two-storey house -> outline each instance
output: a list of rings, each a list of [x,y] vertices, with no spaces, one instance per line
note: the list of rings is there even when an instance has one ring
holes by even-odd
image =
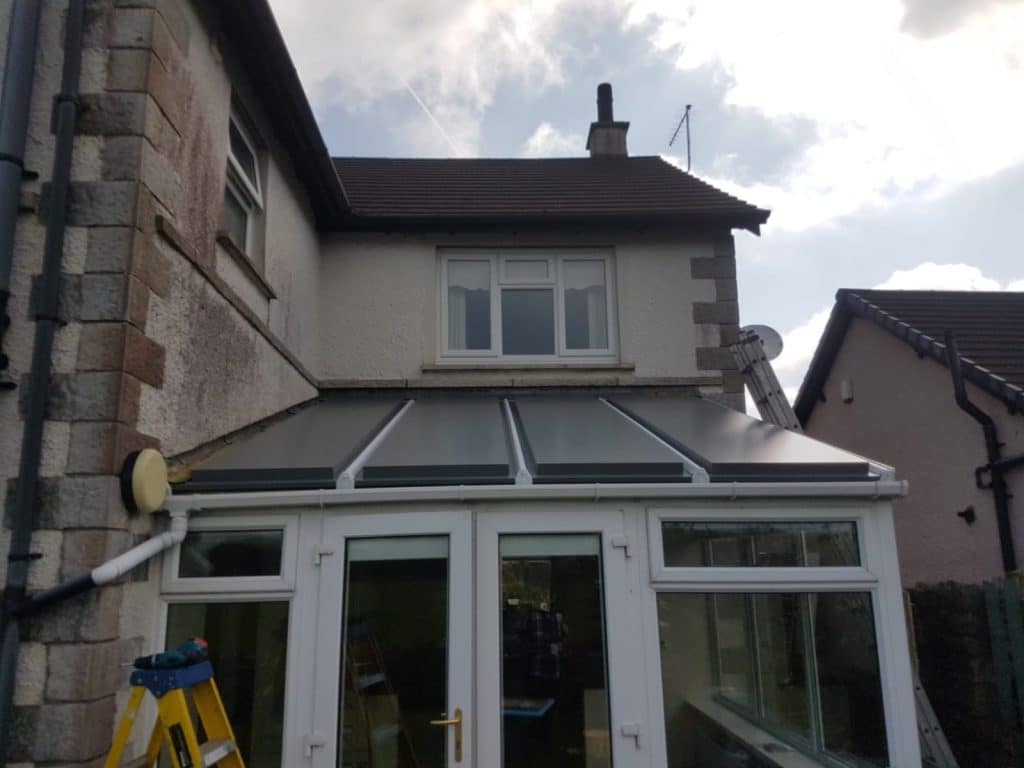
[[[155,0],[64,3],[17,2],[4,19],[9,29],[2,126],[24,124],[26,142],[2,159],[19,171],[0,199],[14,226],[0,230],[0,254],[11,273],[0,412],[9,542],[0,682],[4,742],[10,763],[91,765],[107,751],[127,681],[122,663],[197,635],[206,637],[224,701],[247,765],[262,766],[755,766],[918,765],[918,744],[890,500],[905,491],[891,469],[742,414],[742,377],[728,353],[739,323],[733,229],[757,231],[769,215],[658,159],[627,154],[627,124],[614,117],[610,86],[601,85],[584,157],[530,160],[330,158],[266,2]],[[134,489],[123,468],[144,447],[171,457],[171,490],[154,514],[127,511]],[[140,565],[122,575],[125,551]],[[53,94],[61,118],[49,132]]]

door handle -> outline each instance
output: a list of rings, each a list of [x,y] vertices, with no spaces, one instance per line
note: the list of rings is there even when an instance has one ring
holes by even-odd
[[[462,729],[463,717],[461,708],[455,708],[453,717],[448,719],[445,714],[441,719],[428,721],[431,725],[444,726],[454,726],[455,731],[454,736],[454,761],[458,763],[462,762]]]

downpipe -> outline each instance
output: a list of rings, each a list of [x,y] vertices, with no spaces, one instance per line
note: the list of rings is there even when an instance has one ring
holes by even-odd
[[[2,96],[0,96],[0,389],[9,389],[15,387],[8,371],[9,360],[4,353],[4,338],[10,323],[8,312],[16,226],[19,210],[21,187],[24,176],[24,156],[30,111],[41,4],[38,0],[13,0],[6,46]]]
[[[991,416],[969,400],[964,381],[961,361],[956,341],[951,331],[947,330],[945,336],[947,359],[953,382],[955,400],[958,406],[982,427],[986,447],[987,463],[991,478],[990,489],[993,495],[998,533],[1004,572],[1009,573],[1017,570],[1017,562],[1013,543],[1009,504],[1010,497],[1005,480],[1005,472],[1014,462],[1004,462],[1002,458],[1002,444],[999,440],[996,426]],[[976,472],[976,483],[981,487],[980,477]]]
[[[61,88],[54,101],[55,137],[50,200],[48,208],[38,303],[33,308],[35,327],[15,496],[6,577],[3,596],[2,633],[0,640],[0,761],[8,754],[20,628],[19,610],[25,602],[29,565],[33,555],[29,552],[36,514],[43,431],[51,371],[54,337],[60,323],[59,314],[60,281],[68,203],[73,142],[78,110],[78,97],[84,24],[84,0],[69,0],[66,17]],[[18,5],[41,6],[39,0],[28,0]],[[29,64],[30,76],[34,70],[34,59]]]

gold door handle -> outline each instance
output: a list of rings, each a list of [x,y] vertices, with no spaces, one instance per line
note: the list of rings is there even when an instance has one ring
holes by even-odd
[[[454,710],[454,716],[450,719],[445,716],[441,719],[428,721],[431,725],[444,726],[454,726],[455,730],[454,737],[454,759],[456,763],[462,762],[462,724],[463,720],[461,707]]]

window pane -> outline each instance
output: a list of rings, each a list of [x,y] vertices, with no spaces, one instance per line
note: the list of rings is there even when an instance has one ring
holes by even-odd
[[[224,230],[236,246],[243,252],[247,250],[248,222],[249,213],[247,208],[231,189],[229,185],[225,189],[222,225]]]
[[[722,594],[711,597],[711,606],[713,613],[711,620],[715,636],[714,651],[717,657],[711,661],[717,662],[718,689],[721,695],[751,713],[756,708],[753,659],[753,649],[750,643],[751,631],[751,613],[744,595]]]
[[[878,765],[887,765],[887,746],[876,637],[870,595],[863,593],[823,593],[810,596],[814,622],[814,636],[820,691],[824,746],[827,751],[843,758],[863,757]]]
[[[246,766],[254,768],[281,768],[283,719],[289,605],[285,602],[240,602],[236,603],[173,603],[168,608],[167,631],[167,648],[173,648],[191,637],[200,636],[207,640],[216,682]]]
[[[544,289],[503,289],[502,294],[502,352],[506,355],[554,355],[554,310],[553,289]]]
[[[787,753],[803,755],[798,764],[834,766],[836,757],[857,765],[888,765],[880,677],[870,597],[867,593],[696,594],[661,593],[657,596],[668,763],[672,768],[728,768],[798,763],[784,758]]]
[[[447,712],[448,538],[443,536],[412,536],[350,540],[347,545],[347,571],[343,626],[341,712],[338,737],[341,768],[384,766],[391,768],[444,768],[446,761],[447,730],[428,723]]]
[[[664,563],[670,567],[745,567],[750,566],[803,567],[857,566],[860,562],[855,522],[738,522],[662,521]]]
[[[805,644],[805,621],[809,620],[802,608],[803,596],[794,594],[754,595],[755,624],[758,642],[759,679],[762,699],[761,704],[764,723],[794,738],[811,741],[809,691],[807,677],[807,648]]]
[[[503,727],[503,765],[507,768],[606,768],[611,765],[603,606],[603,593],[599,535],[502,536],[500,540]]]
[[[549,264],[547,260],[516,260],[506,260],[504,263],[504,274],[506,279],[514,281],[517,280],[528,280],[549,279]]]
[[[190,531],[181,545],[178,574],[182,578],[262,576],[280,576],[283,541],[283,530],[271,530],[221,531]]]
[[[603,260],[582,261],[570,260],[563,263],[566,348],[575,350],[596,349],[608,349],[607,300],[605,282],[605,264]]]
[[[245,174],[255,190],[259,190],[255,158],[235,124],[234,120],[231,120],[229,130],[230,152]]]
[[[489,350],[491,346],[491,263],[487,261],[448,261],[447,266],[448,292],[448,348],[454,350]]]

